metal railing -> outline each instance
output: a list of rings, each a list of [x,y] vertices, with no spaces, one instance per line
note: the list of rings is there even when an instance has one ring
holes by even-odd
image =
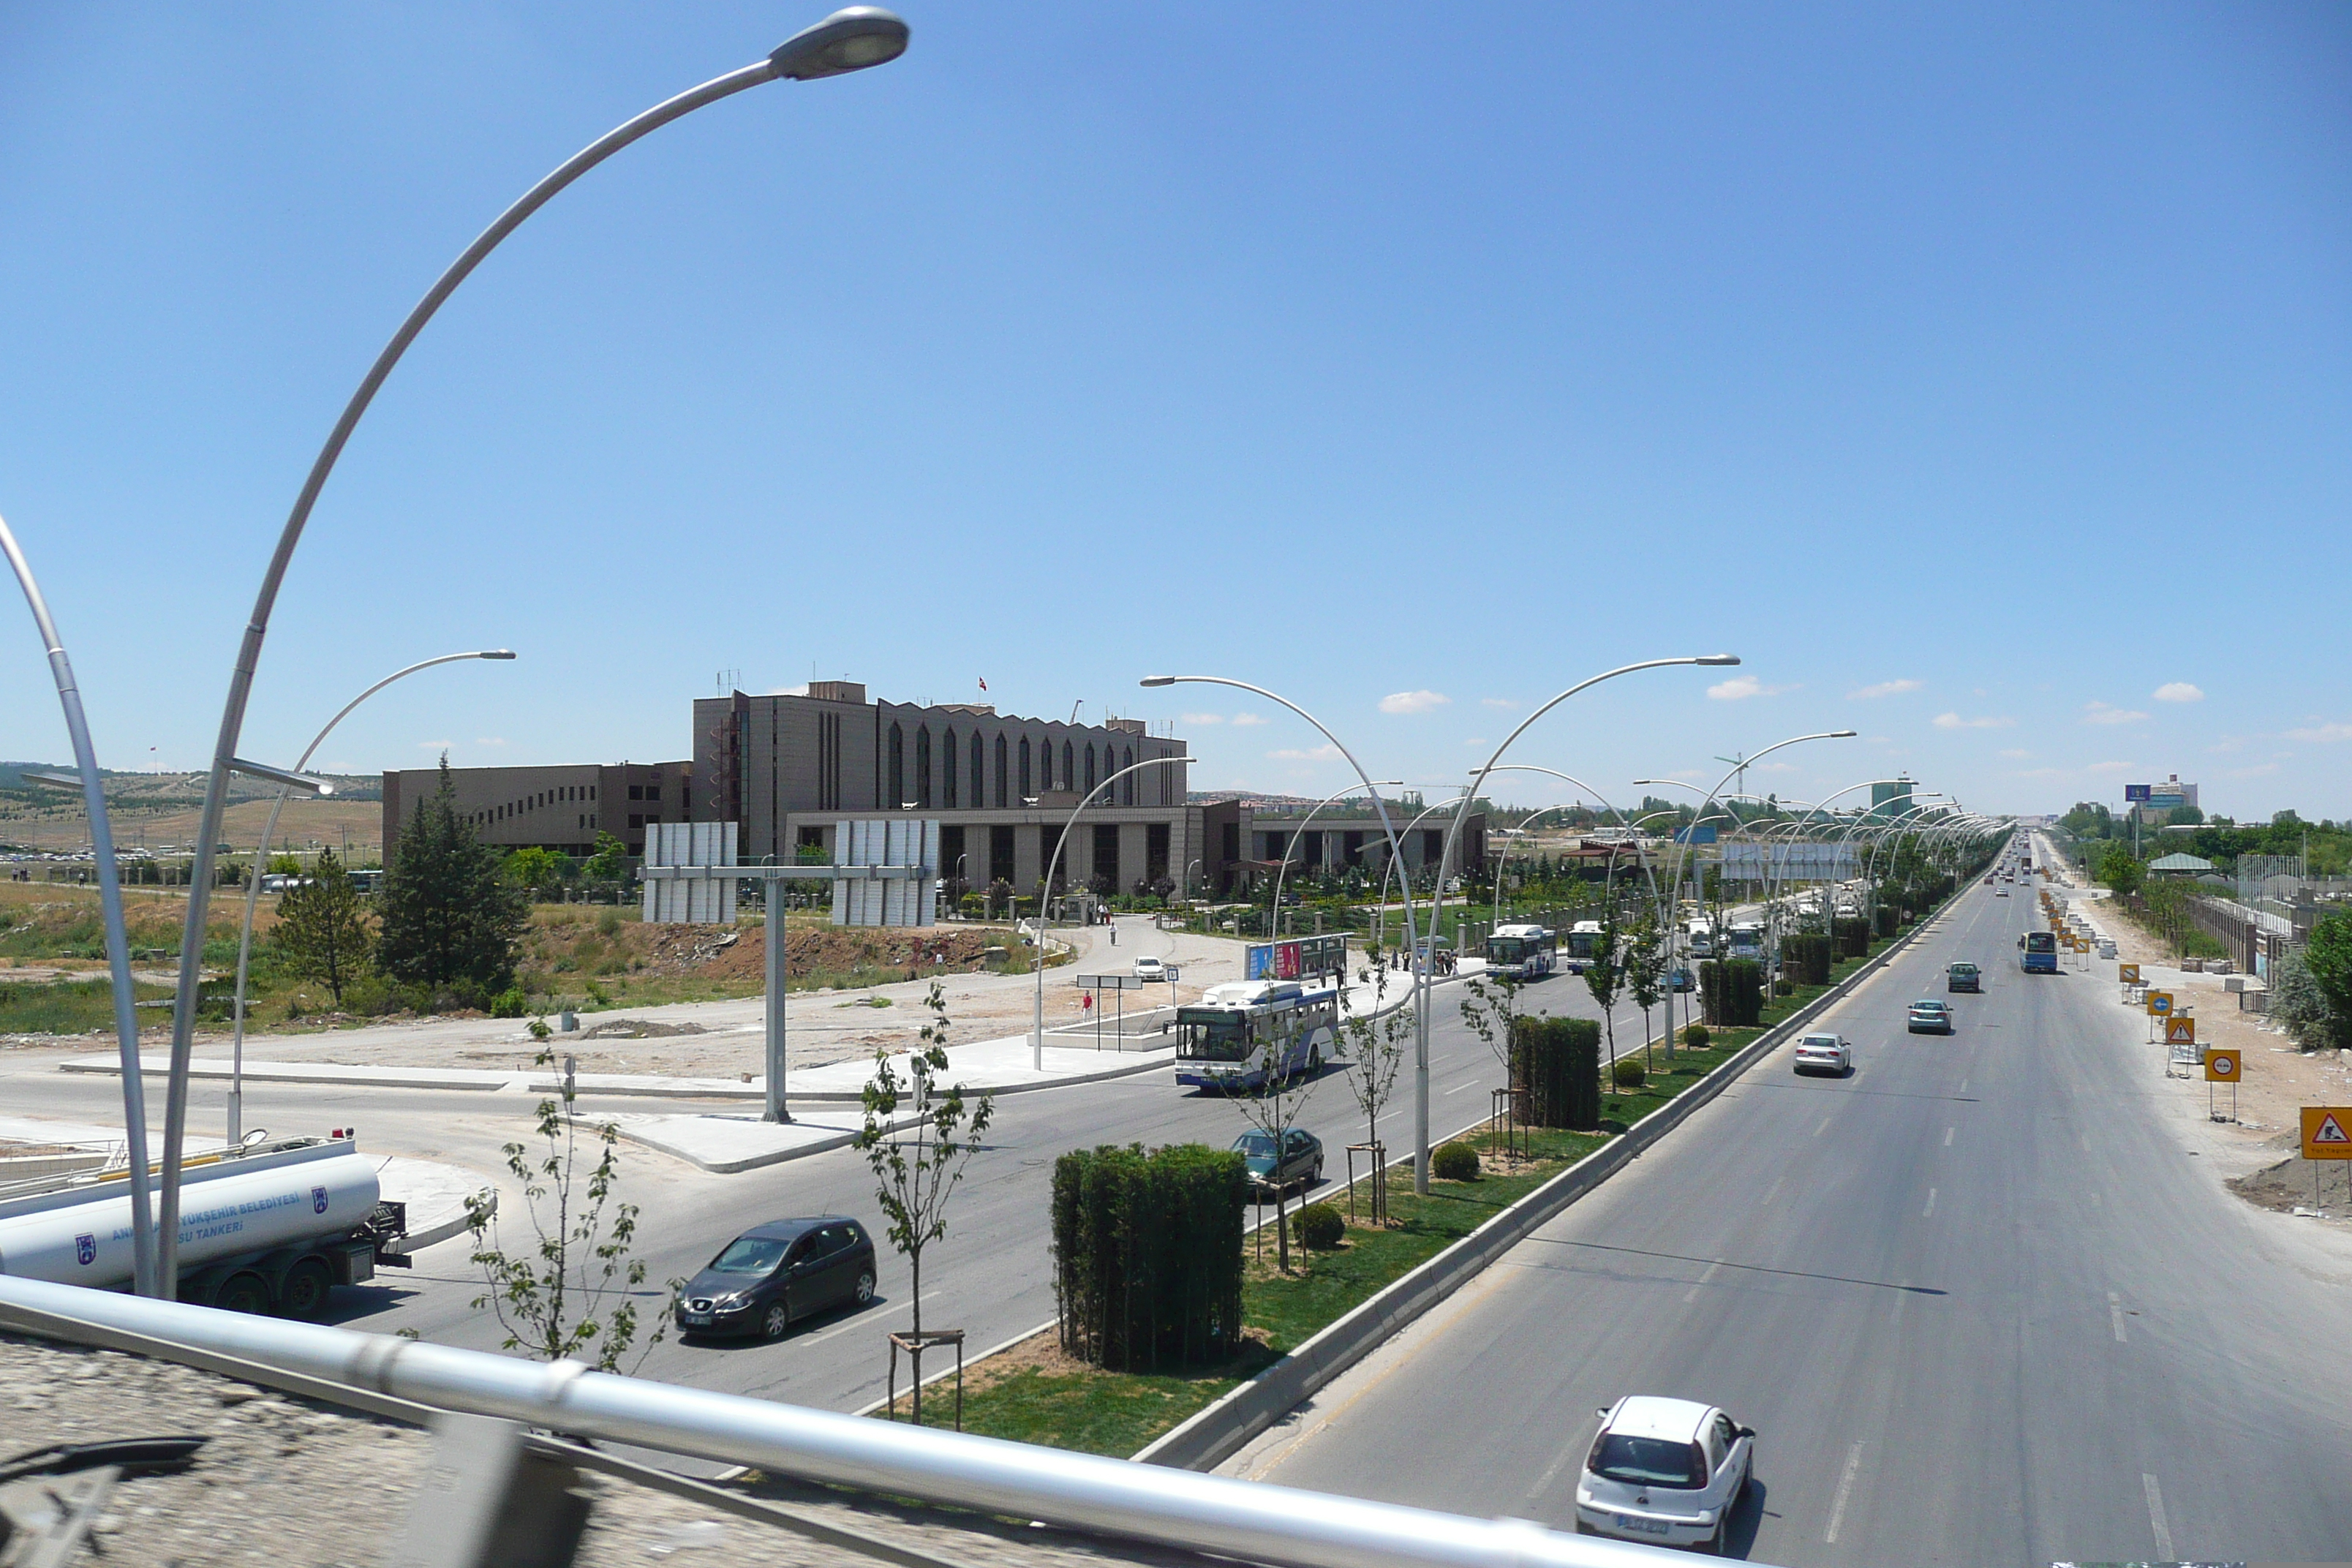
[[[1683,1560],[1658,1548],[1563,1534],[1523,1520],[1480,1520],[822,1411],[730,1394],[596,1373],[574,1363],[540,1363],[482,1352],[0,1275],[0,1324],[32,1322],[31,1313],[57,1314],[430,1406],[868,1490],[877,1490],[1181,1549],[1232,1555],[1285,1568],[1598,1568]]]

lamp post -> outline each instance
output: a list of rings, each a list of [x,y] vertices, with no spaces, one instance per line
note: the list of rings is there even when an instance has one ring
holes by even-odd
[[[241,1076],[250,950],[263,869],[279,815],[295,786],[282,784],[266,820],[253,873],[248,881],[241,925],[234,995],[232,1074],[226,1110],[226,1140],[233,1146],[243,1137],[241,1112]],[[437,665],[464,660],[513,660],[517,656],[508,648],[454,653],[425,660],[399,669],[363,690],[331,717],[298,758],[293,771],[299,773],[339,723],[370,697],[407,676]]]
[[[1043,1071],[1043,981],[1045,955],[1047,912],[1055,872],[1069,834],[1086,807],[1099,795],[1107,796],[1110,785],[1120,778],[1153,766],[1181,764],[1195,760],[1181,754],[1149,758],[1110,773],[1095,788],[1087,792],[1073,808],[1045,870],[1037,918],[1035,970],[1036,979],[1033,1037],[1033,1069]]]
[[[1507,735],[1474,778],[1445,836],[1433,893],[1430,930],[1433,939],[1442,912],[1444,891],[1468,807],[1505,752],[1528,728],[1556,707],[1582,691],[1612,679],[1646,669],[1681,666],[1723,667],[1740,664],[1738,655],[1719,654],[1644,660],[1609,669],[1567,689],[1536,709]],[[1431,981],[1425,968],[1420,978],[1420,1004],[1416,1024],[1416,1140],[1414,1174],[1416,1194],[1429,1192],[1429,1152],[1427,1131],[1429,1087],[1429,1038],[1428,992]]]
[[[167,1289],[175,1277],[181,1158],[187,1085],[209,885],[226,795],[247,700],[276,598],[315,503],[355,426],[405,351],[446,300],[494,248],[550,199],[592,168],[656,129],[741,90],[779,79],[814,80],[884,64],[905,51],[909,32],[901,18],[877,7],[853,5],[793,36],[764,59],[720,76],[642,112],[584,148],[536,184],[482,232],[436,281],[399,326],[350,398],[309,471],[267,567],[232,672],[200,819],[173,1019],[158,1226],[158,1276]]]
[[[129,1188],[131,1213],[134,1288],[141,1296],[160,1297],[147,1148],[147,1130],[138,1031],[125,921],[103,786],[77,681],[60,636],[27,561],[4,520],[0,520],[0,551],[5,552],[23,591],[43,642],[71,743],[87,812],[107,942],[122,1080]]]
[[[1286,839],[1285,852],[1278,866],[1269,923],[1269,940],[1279,940],[1279,925],[1282,885],[1289,860],[1290,847],[1304,836],[1306,827],[1320,811],[1336,801],[1355,794],[1354,785],[1325,798],[1310,810],[1294,833]],[[1402,787],[1402,780],[1378,781],[1378,787]]]

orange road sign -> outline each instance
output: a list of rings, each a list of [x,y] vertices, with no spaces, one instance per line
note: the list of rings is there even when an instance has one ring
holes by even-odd
[[[2169,1016],[2172,1006],[2173,997],[2169,992],[2150,990],[2146,994],[2146,1005],[2148,1015],[2161,1017]]]
[[[2242,1065],[2239,1051],[2208,1047],[2205,1057],[2205,1077],[2209,1082],[2238,1082],[2242,1076]]]
[[[2302,1156],[2308,1160],[2352,1160],[2352,1107],[2302,1107],[2301,1110]]]
[[[2139,964],[2134,963],[2119,963],[2118,975],[2120,983],[2124,984],[2140,984]]]
[[[2166,1018],[2165,1037],[2167,1045],[2194,1045],[2196,1026],[2194,1016],[2183,1015]]]

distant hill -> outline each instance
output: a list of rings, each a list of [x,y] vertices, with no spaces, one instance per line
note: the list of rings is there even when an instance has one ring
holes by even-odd
[[[131,772],[100,768],[110,809],[163,810],[201,805],[205,783],[205,773]],[[79,772],[72,763],[0,762],[0,795],[22,795],[42,803],[67,805],[76,798],[68,787],[26,781],[22,775],[27,771],[72,775]],[[381,801],[381,774],[346,775],[322,774],[333,782],[336,800]],[[275,784],[241,776],[232,778],[228,797],[231,802],[266,798],[277,793]]]

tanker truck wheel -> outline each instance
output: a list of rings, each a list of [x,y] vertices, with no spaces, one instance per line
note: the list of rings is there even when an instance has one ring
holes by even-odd
[[[214,1305],[220,1310],[257,1315],[268,1313],[271,1307],[271,1296],[267,1281],[256,1273],[241,1272],[231,1277],[221,1285],[215,1297]]]
[[[315,1321],[323,1316],[328,1307],[332,1282],[330,1271],[321,1260],[313,1258],[299,1260],[289,1268],[282,1280],[279,1293],[278,1312],[285,1317],[303,1321]]]

